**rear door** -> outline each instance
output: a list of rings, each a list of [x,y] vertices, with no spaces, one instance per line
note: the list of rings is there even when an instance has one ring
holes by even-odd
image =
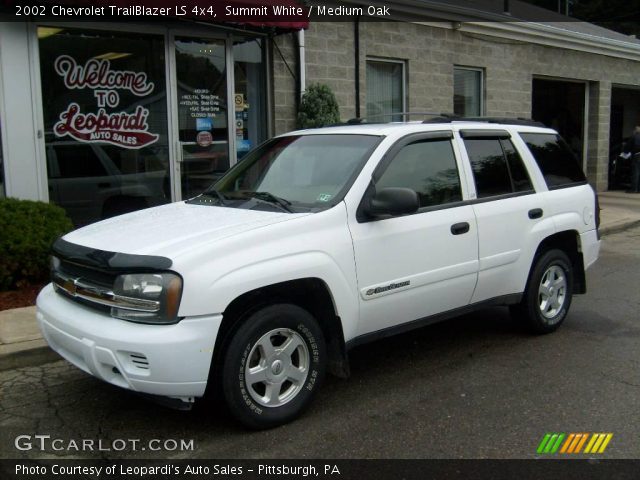
[[[509,132],[500,130],[460,130],[459,134],[470,165],[476,197],[472,204],[477,221],[479,245],[479,262],[478,285],[470,302],[474,303],[497,297],[520,293],[524,290],[532,259],[539,241],[547,235],[546,231],[553,232],[553,222],[545,217],[545,205],[541,196],[535,191],[530,175],[519,153],[514,146]]]
[[[470,300],[476,283],[478,263],[478,246],[476,222],[472,206],[464,203],[461,184],[459,159],[455,155],[450,132],[433,132],[405,137],[389,150],[374,173],[368,192],[386,187],[402,187],[414,189],[420,197],[420,210],[414,214],[373,219],[359,218],[350,221],[349,227],[352,235],[356,262],[361,317],[357,335],[369,333],[467,305]]]

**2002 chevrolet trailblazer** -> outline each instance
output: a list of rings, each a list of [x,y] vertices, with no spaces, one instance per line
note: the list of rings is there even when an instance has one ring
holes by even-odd
[[[566,317],[573,295],[586,292],[585,270],[596,261],[600,248],[597,199],[572,153],[555,131],[522,121],[452,121],[437,119],[421,123],[342,126],[292,133],[272,139],[256,149],[205,193],[192,199],[117,217],[76,230],[54,242],[51,283],[39,294],[37,317],[45,338],[54,350],[84,371],[120,387],[189,403],[209,390],[222,391],[232,413],[247,426],[261,429],[291,420],[308,404],[328,369],[337,375],[348,375],[348,350],[355,345],[488,305],[506,305],[536,333],[553,332]]]

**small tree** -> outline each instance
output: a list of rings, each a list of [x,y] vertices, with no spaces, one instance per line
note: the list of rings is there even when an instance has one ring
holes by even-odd
[[[339,109],[337,101],[332,91],[327,85],[321,84],[310,84],[302,97],[298,114],[297,119],[298,128],[315,128],[338,123],[340,122]]]

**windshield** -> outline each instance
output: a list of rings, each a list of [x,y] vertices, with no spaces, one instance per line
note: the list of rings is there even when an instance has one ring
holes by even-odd
[[[359,171],[373,149],[378,144],[380,137],[370,135],[323,134],[319,135],[286,136],[270,140],[249,154],[206,192],[203,196],[213,200],[216,204],[241,208],[262,209],[267,203],[274,210],[295,212],[314,211],[330,207],[341,200],[354,177]]]

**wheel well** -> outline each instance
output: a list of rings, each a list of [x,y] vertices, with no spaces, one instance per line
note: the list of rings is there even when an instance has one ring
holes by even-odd
[[[266,286],[248,292],[236,298],[228,305],[223,314],[223,319],[219,329],[214,350],[214,357],[212,370],[216,370],[221,364],[222,357],[227,346],[233,335],[248,316],[267,305],[278,303],[289,303],[297,305],[306,310],[317,320],[323,332],[327,346],[328,358],[327,370],[337,376],[345,378],[349,376],[349,367],[341,321],[336,311],[330,291],[325,282],[317,278],[303,278]]]
[[[532,268],[537,259],[548,250],[557,249],[564,251],[570,259],[573,267],[574,279],[573,294],[582,294],[586,293],[586,281],[583,257],[580,246],[578,231],[564,231],[552,235],[544,239],[539,245],[534,257],[534,262],[532,262]]]

